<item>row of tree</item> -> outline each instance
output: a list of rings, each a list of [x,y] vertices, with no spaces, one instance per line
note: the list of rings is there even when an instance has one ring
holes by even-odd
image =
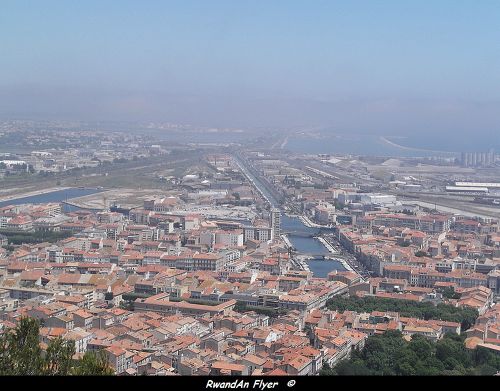
[[[500,371],[500,356],[482,347],[472,350],[464,347],[464,337],[456,334],[446,334],[443,339],[433,342],[421,336],[414,335],[410,341],[404,340],[400,331],[389,331],[381,335],[372,336],[368,338],[362,350],[354,350],[350,358],[341,361],[331,369],[327,364],[321,371],[321,375],[378,376],[395,376],[399,375],[406,376],[459,375],[494,375]]]
[[[49,242],[53,243],[66,238],[70,237],[72,233],[68,231],[58,231],[60,232],[44,231],[27,232],[19,231],[5,231],[3,230],[0,232],[8,238],[10,244],[17,245],[28,243],[36,243]]]
[[[40,342],[40,322],[33,318],[21,318],[15,328],[5,330],[0,337],[0,375],[12,375],[19,376],[34,375],[51,376],[58,375],[62,376],[73,375],[85,376],[108,375],[113,375],[115,371],[109,366],[107,356],[104,351],[94,352],[86,352],[81,359],[75,359],[75,345],[73,341],[60,338],[51,339],[48,343],[46,349],[42,349]]]
[[[342,312],[347,310],[358,312],[386,311],[397,312],[402,316],[407,317],[413,317],[426,320],[433,319],[460,323],[462,330],[466,330],[474,325],[476,319],[479,315],[476,309],[470,308],[461,308],[448,304],[441,303],[436,305],[430,302],[419,302],[408,300],[385,298],[366,296],[362,298],[356,297],[344,297],[336,296],[327,302],[327,307],[332,310],[336,310]]]
[[[269,307],[251,306],[246,304],[246,303],[238,301],[233,309],[237,312],[243,313],[248,312],[253,312],[273,318],[286,314],[287,310]]]

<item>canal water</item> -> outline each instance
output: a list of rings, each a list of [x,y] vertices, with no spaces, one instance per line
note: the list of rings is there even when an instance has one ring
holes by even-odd
[[[305,237],[300,235],[316,235],[320,233],[320,229],[312,227],[308,227],[297,217],[290,217],[286,215],[281,215],[281,229],[285,232],[293,232],[286,235],[299,254],[314,254],[316,257],[307,261],[309,268],[315,277],[326,277],[328,273],[334,270],[344,271],[346,270],[342,263],[336,260],[327,260],[323,259],[322,255],[328,256],[330,254],[327,248],[317,239],[313,237]]]
[[[307,237],[306,235],[316,235],[320,233],[320,229],[312,227],[307,227],[298,217],[290,217],[281,213],[281,228],[282,232],[288,232],[287,237],[299,253],[306,254],[314,254],[316,257],[307,261],[309,268],[315,277],[325,278],[330,271],[337,270],[342,271],[346,270],[341,262],[334,260],[324,260],[323,255],[328,255],[330,251],[318,240],[311,236]],[[242,169],[247,176],[250,177],[254,185],[258,187],[266,197],[272,207],[279,207],[279,203],[267,189],[265,185],[248,170],[242,160],[237,159]],[[331,231],[331,229],[326,229],[322,228],[321,231]]]
[[[0,207],[9,205],[32,204],[38,204],[58,202],[67,201],[75,198],[93,194],[98,193],[105,190],[99,189],[89,189],[69,188],[71,189],[60,190],[36,195],[25,197],[18,198],[0,202]],[[81,209],[80,208],[68,205],[64,205],[63,208],[64,211],[69,212]]]

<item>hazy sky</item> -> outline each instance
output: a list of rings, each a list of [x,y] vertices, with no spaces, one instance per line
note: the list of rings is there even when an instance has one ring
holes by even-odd
[[[358,132],[439,131],[485,132],[494,135],[500,130],[500,0],[384,1],[324,1],[230,0],[175,1],[77,0],[42,1],[3,0],[0,9],[0,117],[29,117],[124,120],[149,119],[220,126],[288,126],[319,125]]]

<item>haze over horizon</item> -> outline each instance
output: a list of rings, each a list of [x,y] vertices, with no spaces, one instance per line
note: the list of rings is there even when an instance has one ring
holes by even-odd
[[[259,126],[293,127],[318,126],[342,132],[406,135],[416,132],[444,136],[456,134],[463,139],[499,137],[500,120],[500,3],[496,1],[459,1],[444,0],[436,4],[418,2],[320,1],[305,2],[293,1],[254,2],[248,1],[158,1],[140,2],[66,1],[4,1],[0,21],[0,118],[142,121],[147,120],[188,123],[203,126],[246,127]]]

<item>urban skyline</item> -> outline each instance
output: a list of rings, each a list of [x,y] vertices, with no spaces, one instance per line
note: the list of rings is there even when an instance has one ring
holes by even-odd
[[[500,100],[499,3],[443,0],[437,3],[382,1],[175,1],[41,2],[8,0],[0,12],[0,351],[0,376],[117,376],[121,380],[151,376],[165,386],[267,390],[311,388],[325,376],[347,377],[351,389],[361,377],[372,376],[387,385],[387,378],[399,376],[500,376]]]

